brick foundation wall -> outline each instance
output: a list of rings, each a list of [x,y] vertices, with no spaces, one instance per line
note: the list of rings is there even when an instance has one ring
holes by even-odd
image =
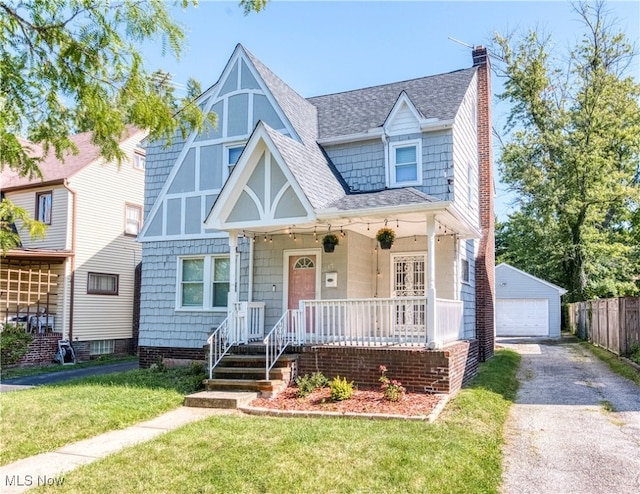
[[[338,375],[360,386],[379,386],[379,365],[384,365],[388,368],[387,375],[390,379],[398,379],[410,391],[417,392],[432,391],[444,393],[455,393],[477,373],[478,363],[478,340],[472,340],[454,343],[441,350],[398,348],[318,347],[301,347],[294,349],[299,353],[298,366],[298,376],[320,371],[331,379]]]
[[[58,350],[58,342],[63,337],[62,333],[54,332],[49,333],[41,333],[34,334],[34,337],[29,346],[28,352],[14,365],[19,366],[50,364],[54,362],[54,357]]]
[[[90,355],[91,341],[80,341],[78,340],[73,342],[72,346],[76,357],[76,361],[83,362],[98,358],[100,355]],[[134,348],[135,342],[133,338],[129,338],[125,339],[118,339],[114,340],[114,352],[106,355],[117,356],[123,356],[134,355]]]
[[[202,361],[208,359],[208,355],[205,350],[205,348],[178,348],[160,347],[138,346],[139,364],[140,368],[147,368],[156,363],[161,359],[182,359]]]
[[[473,50],[473,64],[478,67],[477,77],[478,93],[477,132],[479,168],[479,216],[482,235],[479,245],[479,251],[475,266],[476,294],[476,337],[479,342],[479,355],[480,361],[485,361],[493,355],[495,339],[494,317],[495,303],[495,233],[493,163],[491,119],[491,85],[490,62],[486,48],[480,46]]]

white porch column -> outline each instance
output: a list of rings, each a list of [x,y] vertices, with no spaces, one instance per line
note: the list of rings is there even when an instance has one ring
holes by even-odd
[[[427,298],[426,325],[427,323],[427,343],[436,342],[436,299],[435,276],[435,234],[436,230],[435,225],[435,214],[429,214],[426,221],[427,227],[427,288],[426,292]]]
[[[229,237],[228,244],[229,242],[230,262],[229,284],[228,303],[229,312],[233,310],[233,305],[238,301],[237,291],[236,287],[237,283],[236,275],[237,271],[237,254],[238,236],[238,232],[234,230],[229,232]]]

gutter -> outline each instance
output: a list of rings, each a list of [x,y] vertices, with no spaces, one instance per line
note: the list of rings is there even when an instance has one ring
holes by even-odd
[[[64,179],[63,185],[65,189],[67,189],[71,195],[73,200],[72,211],[71,247],[71,254],[70,258],[71,266],[70,289],[69,312],[69,325],[68,340],[72,345],[73,339],[73,328],[74,306],[75,282],[75,266],[76,244],[76,234],[77,212],[77,192],[69,186],[67,179]]]

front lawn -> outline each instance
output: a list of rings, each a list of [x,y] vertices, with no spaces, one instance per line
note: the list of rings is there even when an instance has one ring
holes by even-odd
[[[479,376],[451,402],[439,422],[375,421],[360,419],[336,419],[280,418],[241,416],[217,416],[190,425],[67,474],[60,492],[145,492],[254,493],[333,492],[337,493],[448,492],[482,493],[497,492],[501,478],[501,451],[503,426],[518,386],[515,376],[520,356],[510,350],[503,350],[481,368]]]
[[[125,428],[136,423],[150,419],[181,405],[185,394],[199,389],[203,376],[201,368],[179,368],[177,369],[137,370],[80,379],[65,383],[0,394],[0,408],[2,415],[0,426],[0,466],[39,453],[55,450],[62,446],[112,430]]]

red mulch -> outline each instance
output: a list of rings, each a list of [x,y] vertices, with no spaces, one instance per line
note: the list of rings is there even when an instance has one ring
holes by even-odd
[[[353,396],[347,400],[336,402],[331,401],[329,388],[317,389],[305,398],[296,397],[297,387],[291,386],[273,398],[267,399],[259,398],[251,402],[251,406],[280,410],[315,411],[336,412],[345,413],[388,414],[412,416],[428,415],[442,399],[443,395],[416,393],[407,393],[399,402],[392,402],[385,400],[380,388],[360,388],[355,391]]]

